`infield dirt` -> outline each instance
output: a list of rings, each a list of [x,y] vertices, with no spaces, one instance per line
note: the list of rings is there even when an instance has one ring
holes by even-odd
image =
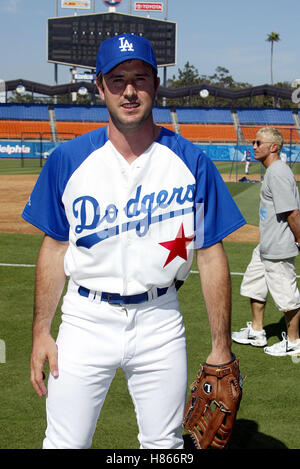
[[[0,175],[0,232],[7,233],[32,234],[37,234],[41,233],[39,230],[23,220],[21,216],[23,210],[31,192],[37,179],[38,175]],[[250,225],[245,225],[227,237],[224,241],[247,242],[259,242],[259,232],[258,227]],[[221,175],[226,182],[229,180],[228,175]],[[252,175],[253,179],[259,179],[261,175]]]

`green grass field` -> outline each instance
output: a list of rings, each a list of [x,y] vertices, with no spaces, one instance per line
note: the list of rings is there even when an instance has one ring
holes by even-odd
[[[0,175],[21,174],[37,174],[41,171],[41,167],[40,160],[36,159],[32,159],[24,160],[23,165],[21,159],[0,158]]]
[[[0,449],[40,449],[43,440],[46,420],[45,411],[45,398],[39,399],[31,387],[29,379],[29,365],[31,349],[31,326],[33,306],[34,267],[38,250],[42,239],[40,235],[0,234],[0,338],[6,342],[6,363],[0,363],[0,391],[1,399],[0,422]],[[243,396],[231,444],[231,449],[300,449],[299,414],[299,393],[300,357],[293,360],[289,357],[278,358],[266,355],[263,350],[248,346],[233,344],[233,352],[239,357],[242,374],[246,376]],[[123,374],[119,371],[114,380],[102,411],[94,437],[92,449],[138,449],[137,427],[133,408]],[[210,349],[210,334],[198,274],[192,273],[179,292],[180,301],[186,329],[189,365],[189,384],[195,378],[200,362],[204,361]],[[240,296],[239,291],[242,275],[249,261],[254,244],[225,242],[225,248],[228,255],[232,277],[232,329],[237,330],[245,326],[250,317],[249,300]],[[228,183],[228,187],[248,222],[257,225],[258,200],[260,184]],[[285,326],[283,318],[270,299],[266,307],[265,325],[269,345],[281,339],[281,333]],[[53,336],[57,333],[60,320],[59,308],[53,323]],[[190,446],[190,439],[186,437],[186,446]],[[297,258],[296,266],[299,273],[299,262]],[[197,270],[194,264],[193,271]]]

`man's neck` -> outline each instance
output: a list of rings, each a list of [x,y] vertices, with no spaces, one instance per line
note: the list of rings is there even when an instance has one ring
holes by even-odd
[[[271,166],[274,162],[280,160],[279,154],[275,153],[270,155],[263,161],[263,164],[266,169]]]
[[[160,132],[160,128],[153,123],[149,125],[142,129],[127,129],[126,132],[120,131],[115,125],[110,122],[108,128],[108,136],[111,142],[117,150],[126,160],[130,164],[137,158],[146,151],[157,138]]]

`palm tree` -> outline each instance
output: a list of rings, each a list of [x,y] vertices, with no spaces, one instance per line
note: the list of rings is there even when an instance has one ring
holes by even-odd
[[[273,48],[274,42],[278,42],[280,41],[280,37],[278,33],[272,31],[268,36],[266,40],[266,41],[271,42],[271,59],[270,63],[271,75],[271,83],[273,86]]]

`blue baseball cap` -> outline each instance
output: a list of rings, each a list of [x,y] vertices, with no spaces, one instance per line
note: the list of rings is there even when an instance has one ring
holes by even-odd
[[[135,59],[141,60],[149,64],[157,71],[157,64],[154,52],[150,41],[144,37],[126,33],[112,37],[102,42],[97,55],[96,68],[96,76],[99,72],[105,74],[124,61]]]

